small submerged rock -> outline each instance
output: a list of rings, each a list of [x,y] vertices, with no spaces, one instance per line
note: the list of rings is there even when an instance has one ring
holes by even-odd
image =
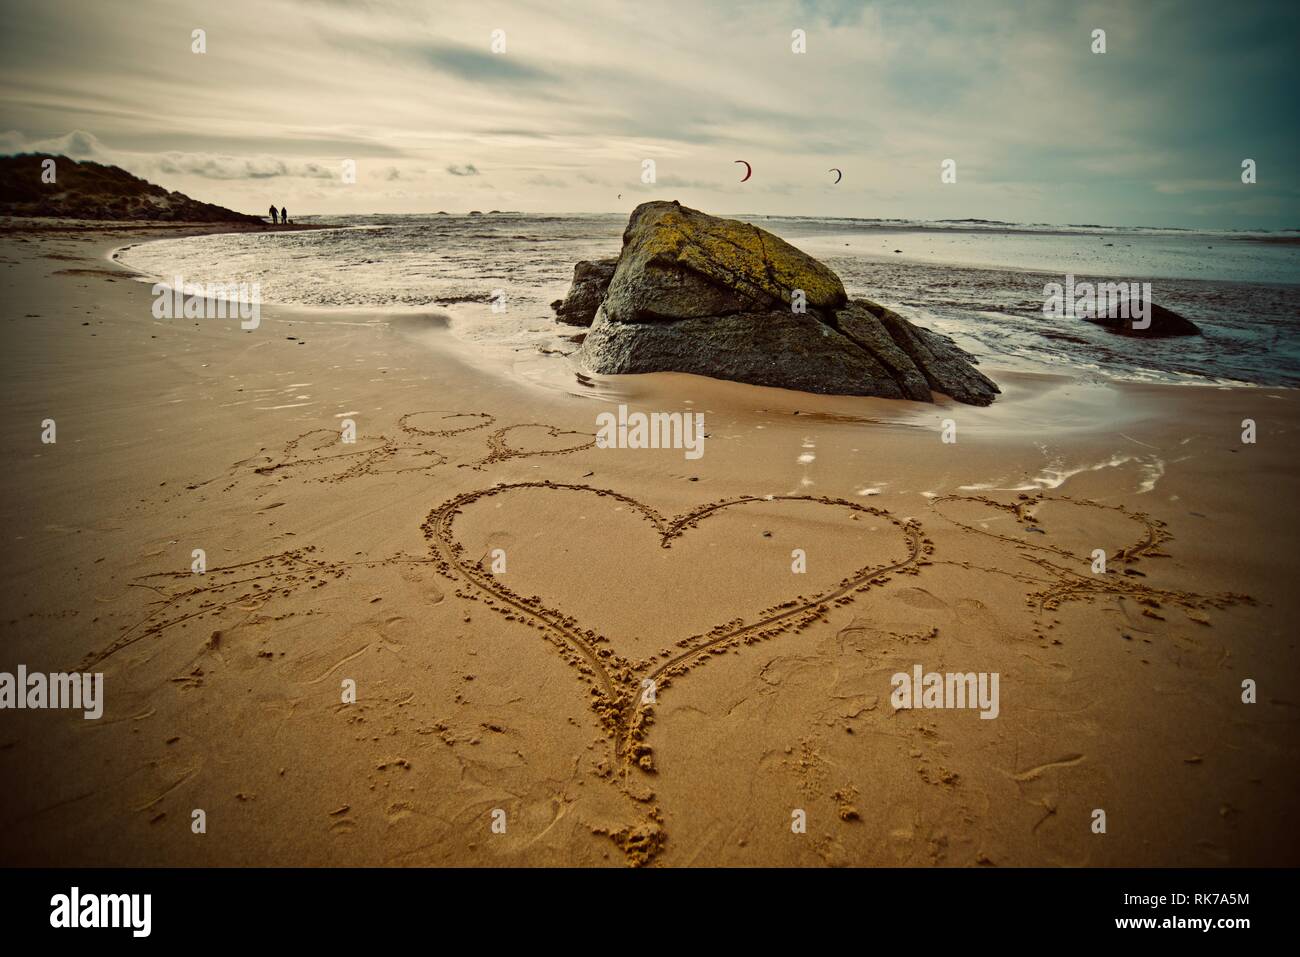
[[[1102,326],[1114,333],[1131,336],[1155,338],[1180,336],[1201,335],[1201,330],[1195,323],[1168,309],[1151,302],[1144,304],[1149,311],[1149,325],[1144,328],[1136,328],[1133,307],[1127,302],[1121,302],[1111,309],[1099,311],[1098,315],[1083,317],[1088,321]]]

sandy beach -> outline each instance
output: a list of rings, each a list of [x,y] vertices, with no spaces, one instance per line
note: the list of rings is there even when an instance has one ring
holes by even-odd
[[[229,320],[154,320],[149,286],[109,258],[119,246],[178,234],[177,228],[11,227],[2,237],[4,496],[7,506],[1,669],[103,672],[104,717],[52,711],[7,712],[0,742],[0,841],[5,865],[989,865],[1296,865],[1297,751],[1295,431],[1300,417],[1295,390],[1135,384],[984,368],[1003,390],[989,408],[805,394],[671,374],[599,379],[580,390],[546,389],[492,369],[428,316],[264,307],[257,330]],[[596,448],[597,416],[618,407],[703,413],[705,450]],[[894,708],[890,676],[923,670],[1000,675],[997,720],[968,709]],[[612,694],[635,698],[631,712],[610,714]],[[41,443],[44,419],[57,422],[57,442]],[[1257,681],[1257,703],[1242,703],[1244,680]],[[346,419],[358,426],[354,445],[338,439]],[[1242,443],[1243,419],[1256,422],[1257,442]]]

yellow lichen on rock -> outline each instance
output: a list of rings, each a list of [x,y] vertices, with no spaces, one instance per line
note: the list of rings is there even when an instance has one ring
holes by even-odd
[[[808,306],[834,308],[844,304],[846,297],[841,281],[829,268],[769,232],[740,221],[709,216],[676,203],[656,202],[644,204],[634,212],[624,238],[626,252],[633,252],[633,260],[643,265],[668,265],[689,269],[735,291],[737,295],[752,299],[766,298],[789,305],[794,289],[803,290]]]

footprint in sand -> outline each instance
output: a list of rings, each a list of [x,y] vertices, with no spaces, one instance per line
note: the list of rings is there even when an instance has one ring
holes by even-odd
[[[947,603],[935,596],[927,590],[916,587],[905,587],[895,591],[892,596],[894,600],[915,608],[936,610],[949,608]]]

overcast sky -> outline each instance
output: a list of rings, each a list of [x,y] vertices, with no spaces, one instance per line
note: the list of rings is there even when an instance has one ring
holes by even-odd
[[[1300,227],[1297,115],[1300,2],[1053,2],[1049,0],[718,2],[311,0],[0,0],[0,153],[44,149],[112,163],[195,198],[260,213],[273,201],[296,214],[489,210],[626,212],[645,198],[677,199],[712,212],[1218,227]],[[1241,162],[1256,160],[1258,184],[1241,184]],[[957,183],[940,183],[940,163],[955,159]],[[192,30],[205,29],[207,53],[192,53]],[[1105,29],[1107,53],[1091,53],[1094,29]],[[806,31],[806,54],[791,52],[794,29]],[[640,182],[646,159],[655,160],[657,183]],[[356,161],[357,183],[343,183],[343,161]],[[492,31],[505,31],[505,53],[492,52]],[[739,158],[752,163],[753,177],[742,185]]]

